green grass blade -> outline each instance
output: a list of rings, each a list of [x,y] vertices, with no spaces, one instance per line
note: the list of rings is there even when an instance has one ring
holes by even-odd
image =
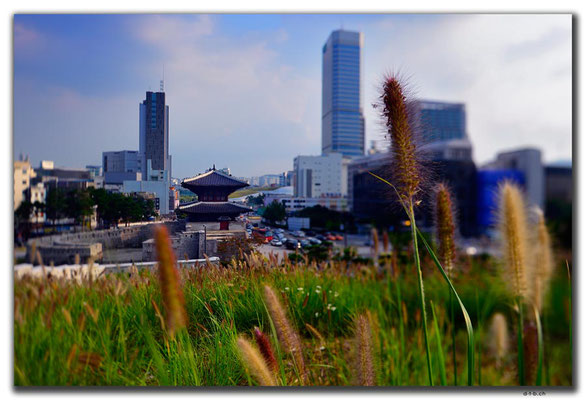
[[[430,303],[434,325],[435,334],[437,346],[438,354],[438,358],[440,373],[440,380],[442,385],[445,386],[447,385],[446,371],[445,366],[445,360],[442,345],[441,337],[434,306],[433,301],[430,301]]]
[[[430,386],[433,386],[433,373],[431,361],[431,354],[429,344],[429,339],[427,323],[427,315],[426,310],[424,286],[422,273],[418,248],[417,231],[413,210],[413,206],[411,202],[408,215],[411,221],[413,243],[414,247],[414,256],[417,269],[417,274],[419,291],[420,301],[420,306],[422,314],[423,326],[426,351],[426,357],[427,361],[429,382]]]
[[[523,333],[524,329],[523,312],[523,305],[522,301],[518,297],[517,301],[518,311],[519,309],[518,324],[517,342],[518,352],[518,377],[520,386],[525,386],[525,380],[524,357],[524,342]]]
[[[534,311],[537,330],[538,340],[538,362],[536,376],[536,385],[541,387],[542,383],[542,379],[543,357],[544,350],[543,335],[541,321],[539,310],[534,305],[533,307]]]
[[[468,342],[467,356],[468,360],[468,385],[472,386],[474,382],[474,333],[471,320],[467,311],[457,292],[442,266],[440,262],[423,235],[418,229],[417,232],[433,261],[451,290],[459,304],[466,323]]]

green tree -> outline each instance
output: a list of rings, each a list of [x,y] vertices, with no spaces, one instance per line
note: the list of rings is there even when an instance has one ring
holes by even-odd
[[[30,217],[33,211],[33,205],[30,201],[24,200],[14,212],[15,216],[15,227],[16,233],[15,237],[20,234],[24,239],[28,238],[30,231]]]
[[[262,216],[266,219],[272,223],[284,220],[286,216],[286,210],[284,204],[275,200],[267,206],[264,211]]]
[[[262,206],[264,203],[265,198],[265,194],[261,193],[260,195],[255,196],[251,195],[246,198],[246,203],[250,206]]]
[[[66,197],[62,189],[54,188],[49,189],[46,197],[45,206],[45,210],[47,219],[51,220],[53,225],[55,225],[57,220],[65,217],[67,205],[66,204]]]

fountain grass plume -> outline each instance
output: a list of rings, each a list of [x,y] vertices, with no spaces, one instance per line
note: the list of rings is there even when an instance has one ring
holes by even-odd
[[[278,371],[278,364],[273,351],[269,338],[256,326],[254,329],[254,334],[255,340],[262,355],[268,367],[275,373]]]
[[[371,230],[372,237],[373,243],[373,247],[374,259],[377,260],[379,251],[379,244],[380,244],[378,232],[376,228],[374,226]]]
[[[414,132],[410,123],[410,115],[406,97],[402,86],[396,76],[390,76],[385,79],[381,96],[383,109],[382,114],[391,142],[392,167],[394,178],[394,184],[402,201],[408,203],[412,201],[418,192],[421,181],[420,167],[417,156],[417,150]]]
[[[163,225],[155,230],[155,241],[158,260],[158,269],[163,302],[166,318],[166,326],[171,337],[173,337],[177,331],[186,327],[187,323],[187,315],[185,309],[185,303],[184,299],[178,271],[176,267],[176,262],[167,230]]]
[[[535,209],[534,212],[537,217],[536,236],[536,240],[533,241],[534,245],[533,250],[533,274],[532,279],[533,287],[532,294],[533,302],[540,312],[543,307],[543,302],[553,271],[553,257],[551,245],[551,239],[545,223],[543,212],[539,209]]]
[[[515,298],[515,305],[518,313],[517,342],[518,373],[519,385],[524,386],[526,381],[524,349],[524,305],[530,300],[528,282],[528,269],[526,264],[529,260],[528,255],[528,240],[529,231],[527,226],[526,209],[523,195],[519,186],[510,182],[506,182],[499,187],[499,207],[498,222],[501,238],[502,252],[505,265],[503,271],[505,280]]]
[[[362,386],[375,386],[375,378],[373,352],[372,330],[369,317],[365,314],[361,314],[356,317],[354,322],[355,324],[355,374],[356,384]]]
[[[274,376],[258,349],[255,348],[248,340],[241,336],[237,339],[237,343],[244,365],[257,380],[261,386],[276,386],[277,384]]]
[[[422,328],[424,334],[429,384],[433,386],[433,375],[427,323],[426,306],[423,277],[418,249],[417,229],[414,208],[419,202],[416,197],[419,193],[422,180],[420,165],[417,156],[417,148],[415,140],[414,123],[413,115],[410,111],[412,107],[408,107],[404,90],[396,76],[391,75],[385,79],[381,96],[383,108],[382,113],[391,143],[390,147],[392,159],[391,166],[394,178],[393,187],[397,194],[400,202],[410,220],[419,291],[420,309],[423,316],[422,321]]]
[[[504,262],[504,267],[505,280],[510,286],[511,291],[515,297],[524,301],[529,300],[528,271],[527,264],[529,260],[528,255],[528,245],[529,231],[527,225],[526,211],[525,202],[520,188],[512,182],[506,182],[499,187],[499,206],[498,225],[501,236],[501,243]]]
[[[490,345],[491,350],[497,362],[497,365],[501,365],[506,356],[509,354],[509,338],[506,317],[501,313],[495,313],[491,319],[490,328],[490,336],[491,340]]]
[[[449,277],[451,278],[456,257],[455,238],[455,226],[454,219],[453,204],[450,192],[448,188],[445,184],[441,183],[436,186],[436,225],[438,245],[438,257]]]
[[[390,244],[388,232],[385,230],[384,229],[382,239],[383,246],[383,250],[386,254],[387,253],[390,251]]]
[[[298,334],[292,326],[287,317],[286,312],[273,289],[270,286],[264,285],[264,296],[269,313],[276,330],[278,338],[285,351],[292,355],[302,383],[305,383],[306,377],[306,369],[302,351],[302,344]]]

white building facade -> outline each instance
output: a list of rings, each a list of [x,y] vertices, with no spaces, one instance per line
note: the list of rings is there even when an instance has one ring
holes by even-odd
[[[342,154],[338,153],[328,153],[330,154],[319,156],[299,156],[294,159],[294,197],[303,198],[342,197],[347,194],[347,185],[343,180],[344,164]]]

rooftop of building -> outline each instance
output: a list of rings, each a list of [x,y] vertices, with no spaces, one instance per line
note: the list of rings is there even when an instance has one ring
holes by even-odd
[[[180,185],[187,188],[196,186],[207,187],[212,186],[238,188],[249,186],[246,182],[218,170],[216,170],[215,167],[205,172],[192,177],[183,179]]]
[[[248,207],[234,203],[230,202],[202,202],[197,201],[193,202],[184,203],[179,205],[178,209],[189,213],[204,214],[238,213],[252,211],[252,209]]]

